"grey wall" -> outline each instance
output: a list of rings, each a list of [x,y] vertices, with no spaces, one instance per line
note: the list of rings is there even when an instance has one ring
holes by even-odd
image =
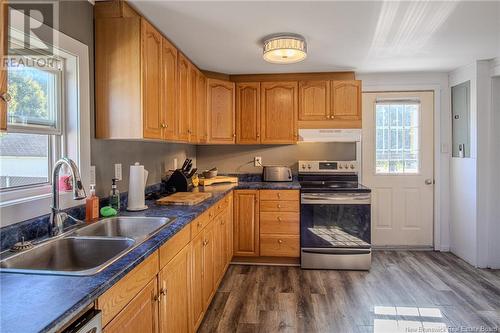
[[[148,184],[153,184],[159,182],[166,168],[172,168],[173,158],[178,158],[180,165],[186,157],[194,158],[196,151],[193,145],[150,142],[128,141],[98,140],[94,139],[95,135],[94,118],[94,62],[93,7],[88,1],[78,0],[74,1],[63,1],[59,3],[59,30],[69,36],[89,46],[90,70],[91,112],[91,163],[96,166],[96,179],[97,185],[96,189],[99,196],[108,195],[111,184],[111,180],[114,176],[114,163],[122,163],[123,180],[117,184],[120,191],[126,191],[128,187],[129,166],[137,161],[144,165],[149,172]]]
[[[209,169],[216,166],[221,173],[262,173],[262,168],[254,166],[254,157],[258,156],[262,157],[263,165],[283,165],[292,167],[293,171],[297,171],[297,160],[355,160],[355,143],[300,143],[296,145],[264,146],[253,145],[201,146],[197,146],[197,166],[200,170]]]

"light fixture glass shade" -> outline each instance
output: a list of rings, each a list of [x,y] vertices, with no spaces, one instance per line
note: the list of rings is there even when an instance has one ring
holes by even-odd
[[[307,47],[305,39],[299,35],[279,35],[265,40],[263,50],[263,59],[271,63],[284,64],[295,63],[304,60],[307,56]]]

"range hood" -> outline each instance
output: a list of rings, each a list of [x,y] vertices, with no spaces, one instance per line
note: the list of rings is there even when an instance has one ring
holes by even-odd
[[[362,130],[360,129],[299,129],[299,142],[361,142]]]

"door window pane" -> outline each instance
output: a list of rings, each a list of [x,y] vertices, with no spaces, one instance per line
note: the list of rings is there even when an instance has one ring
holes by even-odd
[[[0,137],[0,189],[4,189],[42,184],[49,182],[49,135],[30,134],[18,133],[3,133]]]
[[[376,152],[375,156],[376,160],[376,174],[414,174],[419,172],[419,113],[420,103],[411,101],[406,103],[389,101],[387,102],[377,102],[376,107],[375,121],[376,127],[375,134]]]

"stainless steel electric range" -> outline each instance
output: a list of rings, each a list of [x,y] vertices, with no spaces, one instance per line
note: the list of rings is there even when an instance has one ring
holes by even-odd
[[[301,214],[300,218],[301,268],[310,269],[369,270],[371,265],[371,190],[358,183],[359,170],[357,161],[299,161],[299,181],[301,185]]]

